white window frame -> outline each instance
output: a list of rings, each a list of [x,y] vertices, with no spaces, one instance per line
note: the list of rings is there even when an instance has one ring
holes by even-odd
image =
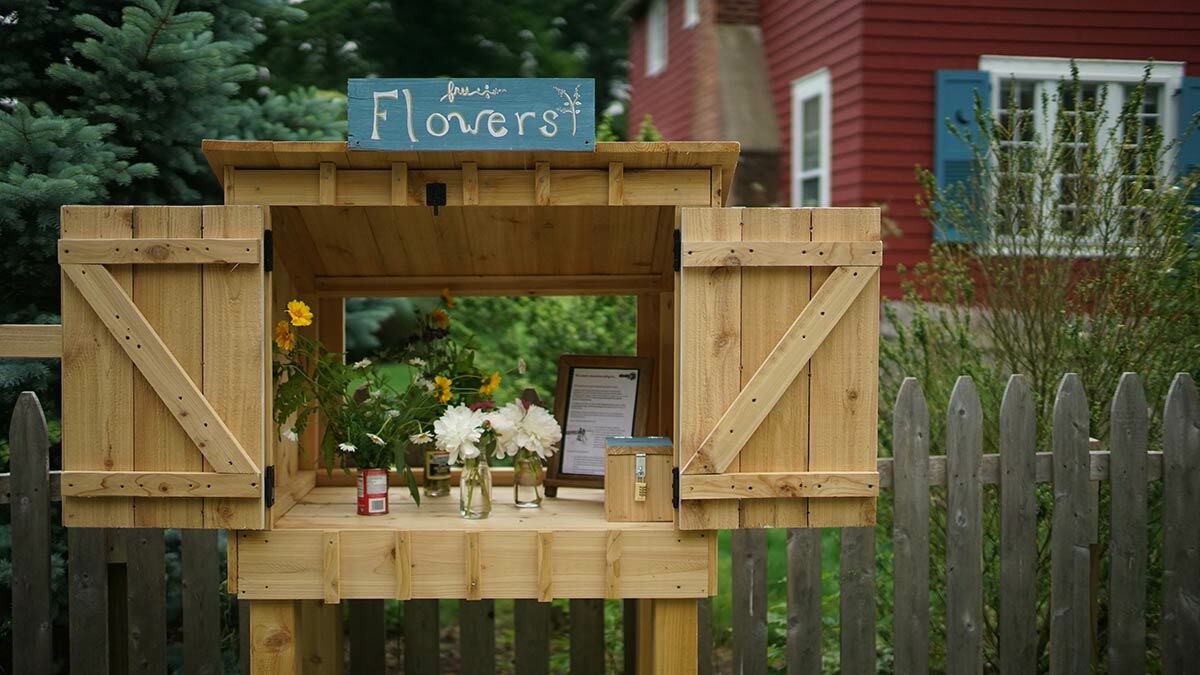
[[[688,29],[697,25],[700,21],[699,0],[684,0],[684,4],[683,21],[682,25],[684,29]]]
[[[668,40],[669,14],[666,0],[651,0],[646,15],[646,42],[645,46],[646,56],[645,72],[647,77],[653,77],[666,70],[668,62]]]
[[[1045,140],[1053,133],[1052,126],[1058,114],[1058,103],[1054,96],[1057,82],[1071,78],[1071,58],[988,55],[982,55],[979,60],[979,69],[988,73],[991,86],[990,110],[995,115],[1008,105],[1001,92],[1003,80],[1034,81],[1034,110],[1037,134]],[[1106,90],[1106,113],[1110,124],[1119,116],[1124,99],[1123,85],[1137,85],[1142,81],[1148,61],[1105,59],[1074,59],[1080,83],[1095,83]],[[1185,63],[1176,61],[1155,61],[1147,84],[1161,85],[1163,93],[1160,108],[1161,127],[1165,140],[1177,137],[1179,124],[1177,107],[1174,103],[1175,92],[1181,88]],[[1175,158],[1173,153],[1164,157],[1163,178],[1172,179]],[[1041,109],[1042,95],[1047,95],[1048,103],[1043,117]],[[1046,214],[1046,218],[1055,218],[1058,214]],[[1105,127],[1100,133],[1107,133],[1111,130]]]
[[[826,67],[793,81],[791,89],[792,121],[791,158],[791,205],[801,207],[802,181],[815,177],[819,179],[819,206],[824,207],[831,204],[831,109],[832,90],[830,72]],[[819,164],[817,169],[802,170],[803,144],[803,103],[814,97],[820,97],[820,134],[818,154]]]

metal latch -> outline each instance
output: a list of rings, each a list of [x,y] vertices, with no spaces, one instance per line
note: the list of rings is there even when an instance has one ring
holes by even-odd
[[[446,206],[447,202],[447,187],[445,183],[436,182],[426,183],[426,205],[433,207],[433,215],[437,217],[440,206]]]
[[[270,510],[275,502],[275,468],[272,464],[265,467],[263,474],[263,484],[265,508]]]
[[[678,509],[680,506],[680,471],[678,467],[674,467],[672,470],[672,503],[674,508]]]
[[[646,476],[647,472],[646,465],[646,453],[637,453],[635,456],[635,502],[641,502],[646,501],[647,495],[647,483]]]

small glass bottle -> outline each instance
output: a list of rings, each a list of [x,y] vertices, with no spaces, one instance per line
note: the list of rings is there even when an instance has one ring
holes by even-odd
[[[425,451],[424,473],[424,495],[428,497],[437,497],[449,495],[451,483],[451,468],[449,462],[449,452],[432,448]]]
[[[540,460],[534,452],[524,449],[519,449],[514,460],[514,503],[519,508],[539,508],[542,500],[541,489],[542,480]]]
[[[475,520],[488,518],[492,508],[492,481],[488,464],[485,457],[481,456],[464,460],[460,480],[460,514],[462,518]]]

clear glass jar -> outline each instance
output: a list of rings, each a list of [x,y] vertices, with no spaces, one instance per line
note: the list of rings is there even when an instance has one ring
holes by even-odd
[[[541,488],[542,484],[541,463],[539,458],[534,452],[524,449],[519,449],[514,460],[514,503],[519,508],[539,508],[542,500]]]
[[[480,457],[464,460],[460,480],[460,514],[462,518],[475,520],[488,518],[492,509],[492,481],[488,464],[485,457],[481,455]]]

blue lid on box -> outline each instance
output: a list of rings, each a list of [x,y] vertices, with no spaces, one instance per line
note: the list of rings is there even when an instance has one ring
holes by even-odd
[[[611,436],[606,438],[606,447],[618,446],[627,447],[633,446],[640,447],[658,447],[671,446],[672,442],[669,437],[657,436]]]

